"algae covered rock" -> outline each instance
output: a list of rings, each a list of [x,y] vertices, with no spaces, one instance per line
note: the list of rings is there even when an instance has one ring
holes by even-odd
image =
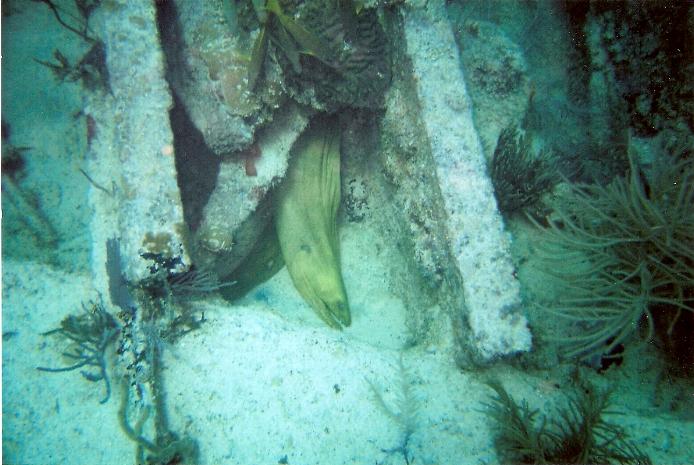
[[[320,110],[332,112],[344,107],[377,108],[383,107],[383,94],[390,81],[390,60],[386,37],[375,9],[359,9],[351,1],[321,0],[298,1],[268,0],[264,8],[250,7],[250,2],[240,2],[239,8],[241,21],[249,28],[255,27],[250,10],[256,11],[257,20],[260,24],[256,51],[268,51],[270,58],[262,56],[266,74],[268,65],[277,62],[281,68],[285,87],[294,100]],[[261,57],[254,57],[253,62],[259,61]],[[256,88],[264,86],[261,82]]]
[[[167,79],[193,124],[201,133],[207,146],[218,155],[224,155],[244,149],[253,142],[256,129],[271,120],[276,109],[282,104],[286,97],[281,85],[280,69],[277,65],[267,64],[263,86],[252,89],[248,82],[247,72],[253,39],[247,34],[242,34],[236,26],[235,3],[221,0],[200,2],[178,1],[162,2],[158,7],[159,25],[162,46],[166,54],[167,68]]]
[[[250,175],[242,164],[233,159],[226,160],[221,164],[215,187],[203,209],[201,222],[195,233],[195,240],[197,247],[195,258],[197,264],[206,266],[222,276],[228,276],[248,254],[267,223],[262,206],[267,195],[280,181],[285,175],[291,148],[308,123],[308,115],[294,104],[286,106],[276,113],[273,121],[255,135],[258,157],[253,163],[254,175]]]
[[[315,0],[304,3],[301,13],[307,27],[314,31],[323,40],[334,53],[329,62],[325,63],[308,55],[303,61],[300,72],[282,63],[287,86],[299,101],[309,97],[327,110],[343,106],[374,108],[383,106],[383,94],[390,82],[390,61],[385,34],[380,24],[375,10],[362,10],[359,14],[336,7],[335,0]]]
[[[475,110],[475,117],[483,146],[487,159],[491,158],[499,135],[504,128],[512,124],[519,124],[518,118],[525,113],[529,101],[531,88],[528,76],[528,67],[520,46],[511,40],[498,25],[486,21],[467,19],[460,22],[454,30],[454,34],[460,53],[460,58],[467,88]]]

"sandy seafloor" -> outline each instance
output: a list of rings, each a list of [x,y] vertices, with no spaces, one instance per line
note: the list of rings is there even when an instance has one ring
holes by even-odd
[[[491,424],[485,412],[491,391],[482,381],[488,377],[499,378],[513,396],[544,410],[561,399],[561,390],[573,387],[560,370],[523,370],[502,364],[484,371],[463,371],[456,367],[447,348],[434,345],[401,351],[406,333],[402,320],[402,303],[382,287],[378,263],[360,262],[373,251],[361,248],[364,255],[346,253],[346,284],[353,298],[354,324],[341,334],[325,327],[297,295],[285,270],[234,308],[218,300],[202,303],[208,323],[165,350],[164,382],[171,428],[198,439],[203,464],[264,464],[279,463],[302,464],[405,464],[402,454],[394,450],[402,444],[403,428],[378,406],[371,385],[378,389],[387,405],[395,415],[411,407],[417,421],[407,448],[417,464],[497,464]],[[118,464],[134,462],[134,448],[117,421],[119,399],[117,385],[110,400],[102,406],[103,386],[85,381],[77,372],[51,374],[37,371],[34,367],[60,364],[59,345],[39,333],[57,326],[67,309],[78,309],[80,302],[93,295],[87,275],[64,272],[37,262],[5,260],[3,264],[3,333],[13,333],[3,343],[3,460],[10,464]],[[690,438],[694,437],[694,421],[652,405],[654,388],[649,365],[610,372],[610,381],[615,385],[614,408],[622,414],[607,417],[623,426],[656,464],[687,464],[694,459]],[[365,231],[344,231],[343,242],[348,249],[364,243]]]
[[[573,388],[567,365],[541,370],[520,362],[474,371],[463,371],[453,363],[451,341],[445,339],[409,349],[404,304],[389,284],[387,240],[367,221],[341,226],[343,270],[353,315],[353,326],[340,333],[326,327],[296,293],[285,270],[233,307],[215,296],[195,304],[204,308],[207,323],[164,350],[164,383],[171,430],[197,439],[203,464],[405,464],[401,451],[404,429],[393,416],[410,412],[415,420],[407,447],[411,464],[498,464],[493,443],[493,427],[483,405],[492,393],[483,380],[496,376],[517,400],[525,399],[534,407],[544,409],[562,400],[561,391]],[[78,172],[84,144],[84,121],[73,116],[80,110],[80,99],[73,85],[59,84],[31,58],[49,59],[55,43],[69,43],[69,35],[57,26],[45,8],[3,17],[3,119],[12,126],[11,144],[31,147],[23,189],[40,194],[40,206],[59,234],[61,242],[49,252],[41,240],[16,221],[18,212],[3,211],[2,310],[2,460],[9,464],[134,464],[135,448],[118,424],[119,395],[116,381],[111,399],[102,405],[103,385],[86,381],[76,371],[55,374],[36,371],[37,366],[61,366],[61,342],[40,334],[56,327],[67,314],[78,312],[82,303],[97,298],[90,282],[88,212],[85,207],[87,182]],[[618,422],[657,464],[694,464],[694,414],[677,409],[657,366],[659,360],[645,346],[635,346],[633,360],[600,376],[583,369],[598,385],[614,388],[612,421]],[[518,272],[523,284],[536,292],[542,280],[526,262]],[[526,226],[515,225],[516,253],[523,256],[530,241]],[[389,412],[379,405],[373,390],[379,391]]]

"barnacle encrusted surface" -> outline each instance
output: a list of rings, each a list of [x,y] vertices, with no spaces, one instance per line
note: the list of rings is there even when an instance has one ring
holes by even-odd
[[[322,110],[333,111],[345,106],[365,108],[377,108],[383,106],[383,94],[390,82],[390,59],[386,37],[375,10],[371,9],[362,10],[359,14],[338,6],[336,0],[311,0],[294,7],[286,6],[285,13],[293,16],[308,30],[320,38],[332,52],[329,62],[324,62],[317,58],[309,55],[301,55],[301,69],[295,69],[285,55],[277,52],[277,59],[284,73],[286,86],[296,100]]]

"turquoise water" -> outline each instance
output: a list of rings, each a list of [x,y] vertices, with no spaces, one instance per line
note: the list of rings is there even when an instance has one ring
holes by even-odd
[[[9,464],[184,463],[219,464],[337,464],[692,463],[694,422],[692,339],[694,318],[694,184],[690,6],[683,2],[421,1],[313,2],[183,1],[67,1],[3,2],[2,35],[2,461]]]

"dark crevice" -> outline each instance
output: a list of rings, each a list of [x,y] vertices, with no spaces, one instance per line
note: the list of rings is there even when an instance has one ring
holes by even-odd
[[[207,146],[201,133],[193,124],[182,102],[172,89],[174,105],[169,113],[174,139],[175,162],[177,173],[177,179],[183,205],[185,220],[191,231],[195,231],[201,222],[203,210],[215,186],[220,166],[220,158]],[[160,37],[166,61],[166,79],[170,85],[175,73],[186,73],[185,63],[180,54],[184,46],[181,40],[183,36],[175,4],[169,1],[157,3],[157,20]]]

